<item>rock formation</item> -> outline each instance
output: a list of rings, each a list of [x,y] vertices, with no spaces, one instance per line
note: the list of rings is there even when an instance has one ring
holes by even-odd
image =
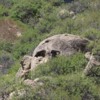
[[[36,47],[32,55],[33,56],[24,56],[21,62],[21,64],[22,68],[20,68],[17,74],[17,77],[21,77],[25,79],[27,78],[27,74],[28,74],[30,70],[32,70],[38,65],[42,63],[45,63],[46,62],[53,57],[56,57],[57,55],[72,56],[70,55],[74,54],[79,51],[82,52],[86,52],[87,50],[87,45],[89,42],[90,41],[85,38],[80,37],[75,35],[65,34],[61,34],[59,35],[55,35],[44,40]]]
[[[88,51],[85,55],[85,57],[89,60],[87,65],[85,69],[84,70],[84,74],[87,75],[91,74],[91,72],[92,68],[96,66],[100,66],[100,62],[98,61],[94,55],[89,52]]]
[[[88,39],[80,37],[75,35],[65,34],[59,34],[61,35],[56,35],[48,38],[44,40],[37,46],[33,52],[32,56],[25,55],[21,61],[21,67],[18,72],[16,76],[19,77],[20,77],[24,79],[23,82],[24,84],[32,87],[33,88],[34,88],[38,86],[42,86],[45,84],[38,78],[37,78],[33,80],[27,78],[28,74],[31,70],[33,70],[40,64],[45,63],[50,59],[59,55],[70,56],[78,52],[83,52],[85,55],[85,57],[88,61],[88,63],[85,68],[83,72],[85,76],[86,75],[87,75],[91,74],[91,69],[96,66],[100,65],[100,63],[93,54],[94,53],[89,52],[89,48],[88,50],[87,46],[90,41]],[[12,100],[13,96],[14,98],[15,92],[16,91],[12,92],[9,96],[10,99],[8,100]],[[17,91],[19,96],[23,96],[26,94],[21,94],[20,90]]]

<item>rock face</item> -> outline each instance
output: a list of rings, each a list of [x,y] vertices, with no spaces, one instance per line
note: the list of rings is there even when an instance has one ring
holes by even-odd
[[[28,93],[23,89],[15,91],[14,91],[10,93],[8,98],[6,99],[2,99],[5,100],[15,100],[15,98],[13,97],[17,96],[21,98],[22,97],[26,97],[24,96]],[[1,99],[0,98],[0,100],[1,100]]]
[[[46,56],[51,57],[55,57],[57,55],[65,55],[67,56],[75,53],[79,51],[86,52],[87,48],[86,47],[89,41],[87,39],[79,37],[79,36],[67,34],[59,34],[61,35],[56,35],[46,39],[39,44],[34,51],[32,56],[35,57],[48,57]]]
[[[98,61],[94,55],[89,52],[88,51],[85,55],[85,56],[88,60],[88,63],[85,69],[84,70],[84,74],[87,75],[91,74],[91,69],[92,71],[93,67],[100,66],[100,61]]]
[[[79,51],[84,52],[88,51],[87,50],[87,47],[86,47],[89,42],[90,41],[85,38],[80,37],[75,35],[65,34],[61,34],[59,35],[55,35],[44,40],[37,46],[32,55],[33,56],[24,56],[21,62],[22,68],[18,71],[17,76],[18,77],[22,77],[26,78],[27,75],[30,70],[32,70],[38,65],[42,63],[45,63],[46,62],[53,57],[56,57],[58,55],[70,56],[70,55],[74,54]]]
[[[37,78],[34,80],[26,79],[24,82],[24,84],[32,87],[33,88],[37,86],[42,86],[43,84],[43,82],[39,82],[39,78]]]

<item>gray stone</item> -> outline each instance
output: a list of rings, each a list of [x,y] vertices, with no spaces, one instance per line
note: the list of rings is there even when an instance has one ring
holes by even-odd
[[[21,64],[22,68],[18,71],[17,76],[20,77],[24,77],[25,79],[27,78],[27,74],[28,74],[30,70],[32,70],[38,66],[40,64],[45,63],[50,59],[57,56],[58,55],[70,56],[76,53],[77,52],[86,52],[87,50],[87,45],[89,42],[90,41],[85,38],[83,38],[79,36],[68,34],[58,34],[60,35],[55,35],[46,39],[41,42],[40,43],[35,49],[33,52],[32,56],[24,56],[21,62]]]
[[[88,51],[85,55],[85,57],[89,60],[87,65],[86,66],[84,70],[84,74],[87,75],[91,74],[91,69],[92,71],[93,67],[100,66],[100,62],[96,60],[95,56],[94,56],[92,52],[92,54],[89,52]]]

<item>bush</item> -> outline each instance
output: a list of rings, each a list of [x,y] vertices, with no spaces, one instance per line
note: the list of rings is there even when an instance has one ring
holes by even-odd
[[[59,6],[65,1],[61,0],[52,0],[54,1],[50,0],[44,0],[47,1],[49,4],[49,1],[52,5],[53,6]]]
[[[9,42],[7,42],[3,41],[5,42],[0,42],[0,50],[3,50],[7,52],[11,53],[13,49],[13,44]]]
[[[19,1],[14,3],[18,3],[16,4],[12,7],[10,14],[11,12],[11,17],[12,17],[21,21],[24,23],[28,24],[32,26],[36,23],[37,23],[37,20],[39,16],[39,10],[41,7],[41,3],[36,1],[34,2],[31,0],[29,1],[31,2],[24,0]]]
[[[28,99],[31,100],[67,100],[65,99],[70,100],[93,100],[91,99],[95,100],[99,100],[100,99],[100,95],[98,90],[93,82],[94,81],[92,81],[88,78],[83,77],[82,78],[80,74],[72,75],[71,74],[67,76],[65,75],[66,76],[62,76],[52,77],[50,78],[46,76],[47,77],[42,77],[41,80],[44,84],[42,87],[38,87],[33,90],[29,87],[24,87],[24,88],[27,92],[25,96],[17,99],[22,100]],[[17,100],[16,98],[15,100]]]
[[[3,7],[5,6],[0,5],[0,17],[4,17],[9,15],[9,13],[7,9],[8,8]]]
[[[93,28],[89,28],[91,29],[86,30],[83,34],[85,37],[91,40],[95,41],[100,39],[100,31],[96,29]]]
[[[52,59],[45,64],[40,64],[42,65],[37,66],[36,70],[30,73],[29,78],[32,79],[38,78],[41,80],[38,80],[44,84],[44,85],[40,87],[35,87],[34,85],[34,90],[32,87],[28,86],[23,86],[22,81],[19,80],[15,81],[15,75],[18,70],[20,66],[19,62],[20,58],[26,54],[29,54],[38,45],[40,41],[49,36],[56,34],[60,34],[67,33],[81,35],[91,40],[93,40],[92,41],[89,46],[91,47],[91,51],[93,51],[94,55],[100,55],[100,21],[100,15],[99,10],[100,6],[100,0],[1,0],[0,3],[0,17],[6,17],[13,18],[17,20],[17,22],[23,23],[26,27],[23,28],[23,24],[19,26],[24,29],[23,30],[23,32],[22,37],[13,43],[6,41],[7,42],[1,40],[0,43],[0,64],[3,64],[10,68],[12,66],[13,66],[8,72],[7,74],[0,77],[0,95],[4,96],[8,96],[10,92],[17,91],[23,89],[27,92],[25,96],[21,98],[17,94],[14,99],[15,100],[69,100],[100,100],[100,68],[96,66],[93,70],[91,75],[87,77],[83,76],[82,75],[84,69],[87,63],[86,59],[84,58],[84,54],[80,53],[76,54],[71,57],[65,57],[63,56],[55,58]],[[66,9],[65,13],[61,15],[63,19],[62,19],[58,17],[59,11],[62,9]],[[74,11],[76,14],[70,17],[68,13],[71,11]],[[12,65],[13,59],[14,58],[16,58],[15,64]],[[40,33],[46,33],[44,34],[38,34]],[[3,54],[2,56],[3,51],[5,51]],[[7,29],[9,28],[8,26]]]
[[[36,93],[35,96],[36,98],[37,96],[37,100],[41,100],[39,99],[38,98],[44,99],[42,98],[46,97],[45,98],[44,100],[48,99],[52,100],[50,99],[55,100],[63,100],[61,99],[66,100],[66,99],[69,100],[82,100],[91,99],[95,99],[99,100],[100,96],[98,93],[100,92],[98,91],[97,93],[96,89],[97,88],[93,86],[92,81],[86,78],[79,77],[81,76],[79,75],[78,77],[74,75],[75,76],[71,75],[73,76],[70,75],[69,79],[68,77],[59,77],[53,78],[50,80],[46,81],[45,85],[44,86],[39,93],[36,92],[34,93]]]
[[[33,73],[31,77],[31,78],[34,77],[32,78],[43,76],[53,76],[62,75],[66,75],[70,73],[71,74],[72,73],[76,73],[83,70],[86,64],[86,60],[84,58],[83,54],[79,54],[81,53],[77,54],[71,57],[60,57],[54,58],[47,63],[45,64],[43,64],[37,67],[35,71]]]
[[[2,66],[0,70],[3,74],[9,73],[8,72],[8,71],[12,66],[14,64],[14,60],[11,56],[11,55],[6,54],[2,54],[1,56],[0,54],[0,65]]]
[[[13,4],[13,0],[0,0],[0,4],[1,4],[7,8],[11,8],[11,7]]]
[[[81,13],[82,12],[88,8],[88,2],[87,4],[85,0],[85,2],[81,1],[79,1],[71,3],[70,7],[69,5],[69,10],[75,12],[77,15],[77,13]]]
[[[44,20],[40,22],[36,28],[39,32],[40,34],[49,33],[51,30],[53,26],[52,27],[52,23],[47,20]]]

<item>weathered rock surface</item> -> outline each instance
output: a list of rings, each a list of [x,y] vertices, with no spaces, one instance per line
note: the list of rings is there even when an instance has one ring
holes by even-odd
[[[4,100],[14,100],[15,98],[13,97],[18,96],[20,98],[25,96],[27,92],[23,89],[15,91],[14,91],[10,93],[8,98]]]
[[[42,86],[43,85],[43,81],[42,83],[39,78],[37,78],[33,80],[29,79],[26,79],[24,82],[24,84],[32,87],[33,88],[37,86]]]
[[[87,50],[87,45],[89,42],[90,41],[85,38],[80,37],[75,35],[65,34],[61,34],[59,35],[55,35],[44,40],[37,46],[32,55],[33,56],[24,56],[21,62],[21,65],[22,67],[17,74],[17,77],[22,77],[26,78],[26,77],[30,70],[32,70],[38,65],[42,63],[45,63],[46,62],[53,57],[56,57],[58,55],[71,56],[69,55],[75,54],[75,53],[80,51],[82,52],[86,52]]]
[[[91,69],[92,71],[93,67],[100,66],[100,61],[98,61],[94,55],[89,52],[88,51],[85,55],[85,57],[89,60],[87,65],[85,69],[84,70],[84,74],[87,75],[91,74]]]
[[[44,57],[48,56],[51,57],[55,57],[57,55],[65,55],[67,56],[75,53],[79,51],[86,52],[87,48],[86,47],[89,42],[87,39],[74,35],[66,34],[59,34],[61,35],[56,35],[46,39],[39,44],[34,51],[32,56],[35,57],[40,57],[38,56]]]

